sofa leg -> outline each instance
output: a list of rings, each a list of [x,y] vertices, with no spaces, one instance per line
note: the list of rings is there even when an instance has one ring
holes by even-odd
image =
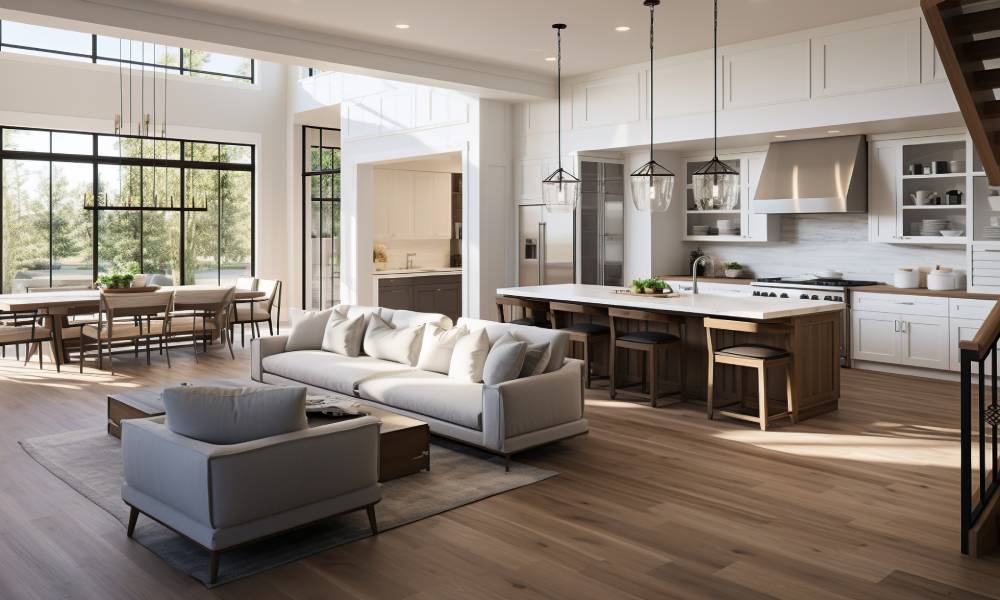
[[[377,521],[374,506],[375,508],[375,504],[369,504],[366,508],[368,518],[372,534],[375,535],[379,533],[378,530]]]
[[[209,583],[214,584],[216,583],[218,576],[220,556],[221,552],[217,550],[210,550],[209,567]]]
[[[130,512],[128,525],[127,530],[127,537],[132,538],[134,533],[134,532],[140,512],[136,507],[130,507]]]

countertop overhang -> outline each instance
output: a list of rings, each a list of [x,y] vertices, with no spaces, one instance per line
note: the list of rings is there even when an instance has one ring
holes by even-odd
[[[617,293],[618,287],[580,284],[549,285],[497,288],[498,295],[553,301],[622,307],[748,320],[764,321],[844,310],[844,303],[823,301],[747,296],[737,297],[717,294],[681,292],[680,296],[667,298],[649,298]]]

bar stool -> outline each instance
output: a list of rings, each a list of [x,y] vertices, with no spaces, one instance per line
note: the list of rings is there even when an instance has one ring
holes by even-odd
[[[656,407],[660,397],[672,394],[680,395],[682,401],[686,386],[685,376],[686,366],[684,347],[686,339],[686,326],[683,318],[659,313],[632,309],[608,308],[608,314],[610,323],[611,337],[609,362],[610,384],[610,396],[613,400],[620,392],[649,400],[652,407]],[[636,350],[646,354],[643,371],[643,381],[639,383],[640,389],[648,387],[648,394],[619,388],[616,382],[617,376],[617,349]],[[659,351],[667,348],[676,348],[679,364],[679,387],[677,391],[661,394],[657,388],[658,384],[657,358]],[[619,332],[617,322],[622,319],[645,322],[645,331]],[[664,323],[678,327],[678,335],[666,332],[648,330],[651,322]]]
[[[598,340],[610,336],[610,329],[608,325],[593,323],[593,316],[607,317],[607,312],[603,309],[590,305],[554,302],[549,302],[551,329],[568,332],[570,345],[580,343],[583,348],[583,359],[585,363],[585,388],[591,388],[591,381],[594,378],[604,379],[608,376],[595,376],[592,372],[592,345]],[[588,322],[571,323],[563,327],[559,327],[559,313],[565,313],[575,315],[584,315],[588,317]]]
[[[793,425],[799,416],[792,386],[792,355],[787,349],[758,344],[740,344],[736,342],[736,333],[789,336],[791,328],[785,325],[726,320],[706,317],[704,323],[707,338],[708,358],[707,403],[707,417],[713,420],[716,410],[721,415],[750,422],[759,423],[761,430],[765,432],[770,421],[787,417]],[[735,402],[717,409],[714,405],[714,368],[716,364],[726,364],[740,367],[756,369],[758,374],[758,405],[755,416],[749,407],[745,407],[742,395],[742,385],[737,384],[740,398]],[[787,409],[777,413],[770,413],[767,398],[767,369],[785,366]],[[732,331],[732,345],[715,348],[712,331]],[[738,405],[741,410],[724,410],[729,407]],[[742,384],[741,372],[737,381]]]
[[[549,302],[502,296],[496,296],[496,303],[499,323],[506,323],[547,328],[550,326],[546,316],[549,309]],[[513,319],[513,308],[521,308],[524,315],[524,318]],[[506,320],[504,307],[511,307],[510,315],[512,320]]]

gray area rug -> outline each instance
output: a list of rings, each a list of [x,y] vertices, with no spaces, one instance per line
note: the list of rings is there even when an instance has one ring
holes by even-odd
[[[492,496],[553,477],[558,473],[512,462],[509,474],[505,472],[502,458],[435,438],[431,446],[431,470],[384,483],[383,500],[375,507],[381,532]],[[34,459],[81,494],[108,512],[125,525],[129,511],[120,496],[122,469],[120,442],[101,429],[69,432],[22,441],[21,446]],[[340,545],[370,536],[366,513],[362,510],[323,521],[314,525],[224,553],[221,558],[218,585],[289,563]],[[136,540],[173,567],[208,585],[208,552],[146,517],[141,516],[135,534]]]

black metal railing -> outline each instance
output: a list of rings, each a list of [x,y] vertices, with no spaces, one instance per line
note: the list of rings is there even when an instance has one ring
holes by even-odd
[[[960,343],[961,368],[961,525],[962,529],[961,550],[964,555],[969,553],[969,540],[971,532],[1000,485],[997,467],[997,429],[1000,422],[1000,409],[998,405],[997,376],[997,344],[1000,339],[1000,302],[998,302],[980,328],[974,339]],[[978,365],[976,399],[973,398],[973,364]],[[979,465],[974,475],[974,458]],[[989,401],[987,404],[987,386],[989,390]]]

